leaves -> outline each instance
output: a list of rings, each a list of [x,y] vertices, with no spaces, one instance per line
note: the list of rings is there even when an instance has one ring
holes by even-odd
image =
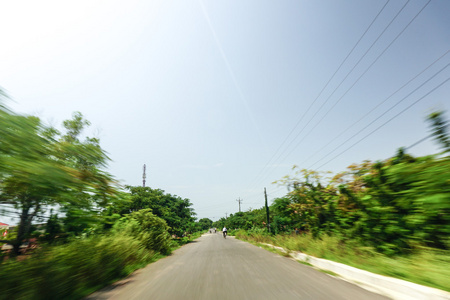
[[[126,196],[128,200],[123,202],[118,206],[110,208],[110,213],[117,213],[124,215],[145,209],[151,209],[153,214],[165,220],[169,226],[170,233],[180,236],[190,227],[190,223],[194,221],[194,217],[195,213],[191,207],[192,205],[189,199],[184,199],[180,197],[166,193],[162,190],[158,189],[153,189],[149,187],[131,186],[126,187],[129,192]]]
[[[440,143],[441,146],[444,150],[444,152],[450,152],[450,136],[448,130],[448,126],[449,122],[445,120],[443,116],[444,112],[440,111],[438,111],[433,113],[428,116],[427,121],[430,123],[431,127],[432,134],[436,140]]]
[[[97,139],[87,138],[83,143],[79,139],[79,135],[89,122],[83,118],[82,113],[75,113],[72,120],[63,121],[67,132],[63,135],[53,128],[47,127],[36,117],[22,116],[14,114],[2,107],[0,111],[0,189],[1,201],[13,204],[20,214],[20,221],[18,235],[14,245],[17,253],[22,240],[27,237],[32,220],[47,209],[47,207],[56,205],[67,210],[73,205],[73,210],[83,209],[86,214],[89,210],[96,210],[114,200],[116,189],[111,175],[101,169],[106,166],[109,159]]]

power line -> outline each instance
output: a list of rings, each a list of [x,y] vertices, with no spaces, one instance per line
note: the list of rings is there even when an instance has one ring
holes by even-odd
[[[290,156],[295,149],[297,149],[300,144],[323,120],[334,108],[343,98],[369,70],[378,60],[392,45],[403,33],[412,23],[425,8],[431,1],[432,0],[429,0],[422,8],[411,20],[389,44],[377,57],[366,69],[357,79],[346,91],[333,105],[317,123],[310,130],[296,145],[289,153],[285,158],[285,159]],[[402,9],[405,7],[403,5]],[[406,5],[409,1],[405,4]],[[396,18],[398,15],[397,13]]]
[[[260,172],[255,178],[254,183],[257,179],[263,173],[265,169],[276,155],[292,134],[301,122],[312,107],[317,101],[332,80],[353,52],[363,38],[378,18],[385,8],[390,1],[388,0],[379,11],[375,17],[370,24],[363,33],[353,47],[330,78],[314,100],[307,109],[299,120],[286,137]],[[287,148],[291,145],[289,144]]]
[[[408,147],[407,147],[403,149],[407,150],[417,145],[430,138],[434,135],[432,134],[429,135],[416,142]]]
[[[384,29],[378,36],[375,40],[369,47],[352,68],[341,81],[338,85],[313,115],[308,122],[296,136],[291,142],[291,143],[298,138],[298,137],[303,131],[310,123],[321,110],[334,94],[338,90],[348,77],[365,57],[368,53],[373,47],[376,43],[386,31],[403,10],[410,1],[408,0],[403,6],[391,20]],[[311,131],[297,144],[287,156],[289,156],[298,146]],[[312,130],[316,128],[319,123],[324,119],[322,118],[312,129]],[[332,106],[334,107],[342,98],[342,97]],[[357,81],[351,86],[351,88],[355,85]],[[373,65],[372,63],[367,70]],[[281,154],[280,157],[281,159]]]
[[[435,60],[429,65],[424,69],[412,78],[398,89],[384,100],[383,101],[379,103],[368,112],[357,120],[357,121],[353,123],[349,126],[343,131],[332,139],[325,145],[323,147],[316,151],[302,162],[300,165],[301,165],[307,161],[308,161],[314,156],[325,148],[341,136],[350,129],[352,128],[358,123],[369,115],[393,96],[401,90],[435,64],[444,57],[450,52],[448,49],[445,53]]]
[[[420,98],[394,116],[384,123],[368,134],[338,154],[328,161],[317,168],[316,169],[316,170],[324,166],[347,151],[371,135],[390,122],[397,117],[416,104],[440,87],[450,80],[450,78],[447,78],[447,79],[435,87],[430,91]]]
[[[447,65],[442,68],[432,76],[404,97],[398,101],[392,106],[383,113],[373,120],[368,124],[337,147],[319,160],[310,166],[308,169],[310,168],[325,158],[338,149],[350,140],[363,131],[371,125],[389,112],[415,92],[422,87],[432,79],[442,72],[444,70],[450,65],[450,63],[447,64]]]
[[[328,101],[331,97],[353,71],[366,55],[369,52],[379,39],[386,31],[392,23],[399,15],[403,10],[409,2],[408,0],[384,29],[377,38],[353,67],[347,74],[337,87],[333,92],[316,112],[308,122],[278,157],[277,160],[281,158],[284,153],[289,149],[291,145],[299,136],[306,128]],[[393,44],[405,31],[414,21],[427,6],[432,0],[428,1],[400,32],[397,35],[369,66],[340,98],[334,104],[307,134],[310,134],[331,111],[356,84],[370,69],[379,59]],[[261,172],[257,177],[264,173],[268,165],[273,159],[284,144],[287,138],[285,140],[265,166]],[[298,142],[296,146],[290,151],[288,155],[284,157],[283,161],[296,149],[306,136],[302,140]],[[258,181],[255,178],[255,182],[258,182],[267,178],[268,174]],[[288,138],[291,134],[297,127],[300,122],[294,127],[294,128],[288,136]],[[323,92],[323,89],[319,95]],[[300,121],[303,119],[302,117]]]
[[[417,17],[425,8],[429,4],[431,0],[429,0],[415,16],[411,20],[390,43],[366,69],[359,77],[341,97],[334,104],[326,113],[310,130],[291,150],[282,160],[282,162],[294,152],[300,144],[320,123],[325,117],[359,81],[379,59],[392,45],[403,33]],[[391,20],[381,33],[380,33],[376,39],[366,51],[363,55],[348,73],[331,94],[310,119],[307,123],[288,145],[283,152],[279,155],[277,159],[280,159],[284,153],[288,150],[291,145],[300,135],[306,128],[331,97],[342,84],[348,77],[367,54],[372,48],[379,39],[385,32],[399,15],[410,1],[408,0]],[[262,180],[268,177],[266,175]]]

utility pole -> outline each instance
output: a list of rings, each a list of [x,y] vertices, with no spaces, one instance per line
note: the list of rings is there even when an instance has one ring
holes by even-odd
[[[143,168],[143,187],[145,187],[146,179],[146,166],[144,163]]]
[[[240,199],[236,200],[239,204],[239,212],[241,212],[241,202],[242,202],[244,201],[239,198]]]
[[[269,209],[267,199],[266,187],[265,189],[264,187],[265,200],[265,204],[267,220],[267,227],[269,234],[270,232],[270,226]]]
[[[227,213],[225,213],[226,215],[226,220],[227,218]]]

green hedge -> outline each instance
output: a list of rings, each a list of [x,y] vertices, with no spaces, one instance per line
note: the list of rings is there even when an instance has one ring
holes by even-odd
[[[68,244],[39,251],[36,255],[22,261],[10,260],[0,265],[0,299],[78,299],[108,284],[117,279],[127,275],[132,271],[152,261],[155,257],[155,253],[146,249],[144,245],[134,238],[127,236],[112,235],[112,236],[95,237],[75,240]]]
[[[143,209],[127,215],[117,221],[113,228],[114,233],[120,235],[132,236],[141,242],[147,249],[164,254],[170,254],[171,250],[170,241],[171,243],[171,238],[168,232],[170,228],[167,224],[166,221],[154,215],[151,211],[151,209]]]

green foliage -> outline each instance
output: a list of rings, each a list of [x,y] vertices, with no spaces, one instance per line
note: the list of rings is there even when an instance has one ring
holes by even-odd
[[[238,212],[234,214],[230,214],[230,216],[227,221],[227,228],[232,229],[242,228],[246,228],[246,221],[244,212]]]
[[[236,234],[237,238],[259,245],[265,243],[285,248],[289,251],[299,251],[313,256],[338,262],[375,273],[410,281],[419,284],[449,291],[448,279],[450,275],[450,258],[449,251],[445,251],[422,247],[414,248],[412,252],[407,255],[399,255],[391,257],[380,254],[375,248],[361,244],[361,241],[355,240],[343,240],[340,236],[334,235],[323,235],[319,238],[315,238],[311,233],[297,235],[291,234],[281,234],[274,236],[261,234],[256,232],[241,231]]]
[[[443,116],[444,112],[440,111],[438,111],[433,113],[428,116],[427,121],[431,124],[432,130],[432,134],[439,143],[444,150],[444,152],[450,152],[450,136],[448,130],[448,126],[449,122],[445,120]]]
[[[184,199],[180,197],[165,193],[163,190],[157,189],[152,189],[148,187],[130,186],[126,186],[130,193],[126,196],[127,200],[120,203],[121,204],[110,208],[109,211],[110,214],[117,213],[123,216],[144,209],[151,209],[153,214],[165,220],[170,228],[169,232],[178,236],[181,236],[190,227],[192,222],[195,220],[192,205],[188,199]]]
[[[436,248],[449,249],[450,217],[450,158],[433,156],[415,158],[408,155],[401,148],[396,157],[374,163],[366,161],[359,165],[351,165],[347,171],[328,179],[313,171],[303,170],[296,173],[297,177],[286,177],[280,182],[294,188],[286,197],[275,200],[272,206],[272,227],[274,232],[281,233],[285,231],[309,232],[318,239],[324,234],[339,236],[344,241],[350,239],[359,240],[362,244],[388,255],[408,252],[418,243]]]
[[[344,242],[354,240],[364,247],[391,256],[409,253],[418,245],[448,250],[450,245],[450,157],[434,156],[412,157],[400,149],[395,157],[386,160],[373,163],[369,161],[349,166],[346,171],[329,178],[311,170],[298,170],[295,166],[296,174],[292,177],[287,176],[278,183],[289,186],[291,190],[285,197],[276,199],[271,206],[271,232],[276,234],[295,233],[299,234],[308,233],[318,241],[324,236],[333,236]],[[228,219],[222,218],[214,224],[218,227],[225,226],[230,229],[241,228],[249,231],[265,230],[265,222],[264,209],[232,214]],[[253,232],[257,238],[268,238],[259,232]]]
[[[14,254],[19,254],[19,245],[37,229],[31,222],[50,209],[50,215],[44,229],[39,228],[40,248],[19,261],[12,257],[2,263],[0,269],[0,299],[78,299],[152,261],[158,253],[169,254],[173,245],[169,232],[180,234],[186,230],[197,226],[189,200],[167,194],[163,191],[137,187],[128,187],[130,193],[118,192],[112,176],[103,170],[109,159],[96,138],[81,138],[83,131],[90,123],[79,113],[75,113],[71,119],[63,122],[63,132],[44,125],[39,118],[17,115],[6,109],[0,101],[0,203],[12,205],[20,213],[20,223],[16,230],[0,241],[14,244]],[[54,207],[58,213],[53,213]],[[0,89],[0,96],[4,95]]]
[[[58,235],[61,235],[63,230],[62,227],[60,220],[59,220],[57,215],[51,212],[49,219],[47,221],[45,228],[45,234],[42,240],[44,240],[50,243],[56,242],[55,241]]]
[[[68,244],[43,250],[35,256],[23,261],[9,260],[1,265],[0,272],[0,299],[79,299],[95,290],[108,284],[114,280],[129,274],[133,270],[146,264],[154,259],[154,253],[149,251],[137,240],[129,236],[114,235],[112,236],[94,237],[75,240]]]
[[[403,233],[408,234],[407,238],[415,241],[424,243],[429,246],[445,249],[450,249],[450,242],[449,238],[450,230],[450,157],[436,158],[431,156],[417,159],[414,163],[403,163],[391,166],[387,173],[387,183],[391,186],[395,193],[394,204],[398,216],[400,216],[400,225]]]
[[[169,228],[164,220],[154,215],[150,209],[143,209],[129,214],[117,221],[113,228],[114,233],[133,237],[140,241],[147,249],[164,254],[169,254],[171,250],[170,247],[170,236],[168,232]]]
[[[32,221],[52,206],[57,206],[68,212],[72,210],[82,210],[86,213],[105,206],[113,201],[116,190],[113,184],[111,175],[102,170],[109,159],[101,148],[98,139],[90,138],[80,141],[79,136],[85,126],[89,124],[80,113],[75,113],[72,120],[64,121],[65,134],[61,133],[55,129],[44,125],[37,117],[19,116],[0,106],[0,202],[13,205],[20,215],[20,222],[17,233],[17,238],[11,242],[14,247],[14,252],[18,255],[20,243],[29,236]]]
[[[199,230],[207,230],[213,227],[213,221],[208,218],[203,218],[198,221],[199,226]]]
[[[272,241],[272,237],[268,232],[266,228],[262,228],[254,227],[249,230],[238,230],[234,232],[234,234],[238,239],[249,240],[259,243],[271,243]]]
[[[213,223],[213,227],[219,228],[217,229],[220,230],[224,227],[226,227],[229,229],[250,229],[253,227],[265,226],[266,216],[265,211],[262,207],[261,209],[251,209],[246,212],[239,212],[234,214],[230,214],[229,218],[222,218],[217,221]]]

